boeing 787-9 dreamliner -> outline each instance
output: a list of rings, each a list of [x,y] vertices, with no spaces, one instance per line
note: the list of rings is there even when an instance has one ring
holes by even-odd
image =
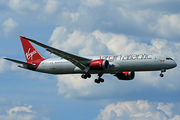
[[[8,58],[3,58],[5,59],[19,64],[18,67],[24,68],[30,70],[46,73],[53,74],[83,74],[80,76],[84,79],[90,78],[92,73],[93,74],[97,74],[98,78],[94,80],[96,84],[97,83],[104,82],[104,78],[101,78],[103,74],[111,74],[115,76],[120,80],[130,80],[134,79],[136,70],[137,71],[161,71],[160,76],[160,77],[164,77],[163,72],[166,72],[167,69],[169,69],[173,68],[177,66],[176,62],[171,58],[167,56],[159,54],[129,54],[111,55],[91,56],[87,57],[83,57],[66,52],[52,47],[28,38],[24,37],[25,36],[20,36],[20,37],[24,51],[27,62],[23,62],[21,61]],[[40,46],[44,48],[51,53],[55,54],[56,55],[60,57],[58,58],[51,58],[47,59],[43,58],[30,42],[31,42]]]

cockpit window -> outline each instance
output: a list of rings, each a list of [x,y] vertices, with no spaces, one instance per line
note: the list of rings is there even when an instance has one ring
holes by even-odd
[[[168,57],[167,56],[166,60],[174,60],[172,58]]]

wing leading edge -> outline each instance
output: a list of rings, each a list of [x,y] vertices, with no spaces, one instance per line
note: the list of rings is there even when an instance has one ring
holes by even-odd
[[[25,37],[20,36],[20,38],[27,40],[34,43],[35,44],[36,44],[44,48],[48,51],[56,55],[65,59],[69,61],[73,64],[78,67],[86,73],[88,73],[89,69],[90,69],[89,65],[92,60],[87,58],[82,57],[68,53],[58,49],[51,47],[36,41],[37,40],[33,40]]]

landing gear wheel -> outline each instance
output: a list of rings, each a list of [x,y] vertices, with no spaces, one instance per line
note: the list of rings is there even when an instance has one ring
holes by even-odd
[[[164,77],[165,76],[161,73],[166,72],[166,69],[162,69],[161,72],[160,77]]]
[[[100,80],[99,79],[95,79],[94,82],[98,84],[100,83]]]
[[[94,82],[99,84],[101,81],[103,84],[104,80],[105,79],[100,78],[96,79],[95,78]]]
[[[164,77],[164,76],[161,72],[160,77]]]
[[[82,76],[81,74],[81,78],[87,79],[87,76],[83,74]]]
[[[91,77],[91,74],[85,73],[87,74],[83,74],[82,73],[81,78],[86,79]]]
[[[105,79],[101,78],[103,74],[98,74],[98,79],[95,79],[94,82],[99,84],[101,81],[103,83],[105,81],[103,80]]]
[[[105,79],[100,78],[99,77],[100,82],[102,82],[103,84],[104,80]]]
[[[89,74],[85,75],[89,78],[91,78],[91,74]]]

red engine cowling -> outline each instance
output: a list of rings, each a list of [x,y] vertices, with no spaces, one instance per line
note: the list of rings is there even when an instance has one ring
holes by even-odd
[[[113,76],[115,76],[120,80],[130,80],[134,79],[135,75],[135,73],[133,72],[121,72],[123,73],[118,73]]]
[[[90,68],[94,70],[107,70],[109,68],[109,64],[108,60],[102,59],[98,59],[100,60],[95,60],[90,63]]]

